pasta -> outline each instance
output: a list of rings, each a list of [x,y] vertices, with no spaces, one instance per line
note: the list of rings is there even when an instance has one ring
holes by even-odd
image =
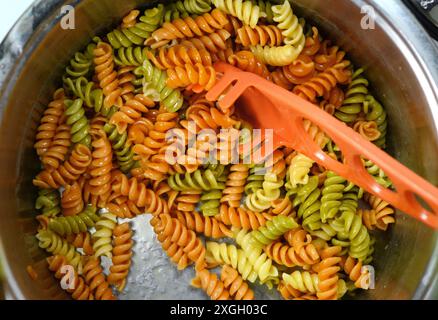
[[[381,230],[386,231],[389,225],[395,223],[394,214],[394,209],[386,202],[380,199],[375,196],[369,194],[365,194],[364,200],[368,202],[373,210],[371,214],[376,222],[372,224]],[[372,227],[368,229],[374,229]],[[364,217],[365,220],[365,214]]]
[[[41,189],[38,193],[38,197],[35,202],[35,208],[41,211],[44,216],[50,217],[54,217],[58,216],[61,212],[60,201],[60,196],[58,190],[48,189]]]
[[[96,215],[95,210],[91,207],[89,207],[80,214],[74,216],[62,217],[58,217],[51,220],[48,225],[48,228],[61,236],[69,236],[69,235],[82,233],[95,226],[95,222],[99,221],[99,217]]]
[[[213,238],[231,237],[232,235],[231,231],[222,223],[212,217],[204,216],[197,212],[193,211],[184,213],[180,212],[176,212],[176,218],[190,230],[192,230],[200,234],[204,234],[206,237]]]
[[[274,25],[256,26],[252,28],[247,25],[245,25],[237,30],[236,42],[241,44],[242,46],[246,47],[259,45],[263,46],[267,45],[272,47],[276,46],[280,46],[283,42],[283,35],[280,29]]]
[[[123,223],[115,227],[113,231],[114,241],[114,245],[112,255],[112,260],[113,264],[110,268],[110,273],[108,277],[108,283],[115,285],[119,291],[123,291],[126,285],[126,280],[129,270],[131,263],[133,241],[132,240],[132,233],[130,227],[128,223]]]
[[[113,299],[127,288],[135,249],[134,234],[129,221],[140,215],[151,215],[150,223],[163,250],[179,271],[193,266],[196,275],[191,284],[202,289],[213,299],[252,299],[256,296],[247,283],[265,284],[269,289],[276,287],[283,298],[293,300],[340,299],[350,291],[369,288],[369,272],[364,267],[373,261],[376,232],[388,230],[395,221],[395,211],[389,204],[320,165],[291,147],[279,146],[267,158],[251,160],[244,151],[259,152],[264,144],[251,140],[250,134],[258,134],[239,109],[242,99],[224,110],[219,101],[210,101],[208,93],[223,75],[213,67],[217,61],[228,63],[243,71],[254,73],[298,95],[341,121],[380,148],[386,147],[387,112],[374,96],[363,67],[353,68],[345,50],[324,37],[316,27],[297,16],[290,1],[240,0],[178,0],[143,10],[135,9],[126,13],[119,25],[101,38],[93,37],[87,46],[69,59],[62,75],[62,88],[56,90],[37,125],[34,147],[42,168],[32,182],[38,189],[35,203],[38,244],[52,256],[47,261],[56,278],[62,280],[61,267],[72,265],[75,270],[75,289],[66,291],[75,299]],[[336,161],[345,162],[341,149],[320,127],[307,119],[302,119],[302,126],[314,144]],[[393,184],[383,170],[363,157],[363,168],[381,185],[389,189]],[[31,277],[40,276],[28,268]]]
[[[100,220],[95,223],[96,231],[92,236],[94,243],[93,248],[95,252],[94,255],[95,257],[105,256],[111,259],[112,257],[112,249],[113,249],[111,236],[112,238],[113,231],[116,226],[117,222],[117,217],[113,214],[109,213],[105,213],[100,216]]]
[[[259,7],[252,2],[248,0],[249,1],[239,0],[211,0],[215,7],[237,18],[246,24],[253,28],[258,24],[259,18],[266,16],[266,13],[262,12]]]
[[[73,278],[74,280],[73,285],[73,289],[68,289],[65,291],[69,292],[74,300],[94,300],[94,297],[88,285],[86,284],[84,279],[75,271]],[[57,279],[61,279],[65,276],[62,272],[62,268],[68,264],[67,260],[64,256],[60,255],[55,255],[47,258],[48,267],[50,271],[54,272]]]
[[[288,231],[298,227],[298,225],[292,218],[281,215],[277,215],[272,220],[267,222],[265,226],[261,227],[257,230],[252,231],[250,234],[252,237],[253,241],[252,245],[254,246],[263,247],[269,244],[278,239],[282,235]]]
[[[63,163],[71,145],[71,127],[65,124],[62,124],[57,127],[55,134],[53,138],[51,146],[48,149],[44,154],[41,159],[42,164],[49,170],[54,170],[58,169],[61,163]]]
[[[268,214],[264,213],[259,213],[248,211],[242,208],[238,208],[230,207],[223,203],[220,207],[219,214],[216,218],[225,224],[225,225],[232,226],[236,228],[241,228],[247,230],[254,230],[259,228],[265,225],[267,221],[272,220],[272,216]]]
[[[76,182],[71,185],[67,185],[62,195],[61,202],[62,212],[64,216],[74,216],[83,211],[84,205],[82,197],[82,187]]]
[[[83,101],[80,99],[73,101],[68,100],[64,102],[66,106],[65,114],[67,118],[67,125],[71,126],[71,140],[74,144],[79,143],[83,144],[88,147],[90,146],[91,142],[91,137],[89,131],[89,124],[87,119],[85,116],[85,111],[83,107]]]
[[[57,129],[59,123],[60,123],[62,116],[64,112],[64,99],[65,95],[63,89],[59,89],[54,93],[53,100],[48,106],[44,112],[37,130],[36,137],[36,142],[34,146],[38,155],[41,157],[46,153],[51,145]]]
[[[147,46],[156,43],[161,43],[163,40],[166,41],[185,38],[192,38],[196,36],[201,36],[212,33],[216,30],[222,29],[228,22],[228,20],[225,14],[219,10],[215,9],[210,13],[206,13],[200,16],[194,18],[188,17],[184,19],[177,19],[170,22],[165,22],[161,28],[153,32],[151,37],[146,42]]]
[[[163,104],[169,112],[176,112],[181,108],[183,103],[183,99],[181,93],[177,90],[171,89],[166,85],[167,79],[166,73],[153,66],[149,60],[145,60],[142,67],[137,68],[134,73],[143,77],[144,85],[150,84],[153,88],[158,94]]]
[[[40,247],[53,255],[61,255],[65,257],[68,263],[76,269],[80,274],[82,271],[82,262],[81,255],[77,252],[73,246],[59,236],[53,232],[49,230],[40,230],[36,236],[39,242]]]
[[[242,277],[242,279],[247,280],[251,282],[255,282],[257,278],[257,274],[254,269],[252,265],[247,258],[245,253],[240,249],[233,245],[227,245],[226,243],[208,242],[207,241],[206,246],[207,252],[206,259],[208,263],[217,263],[225,265],[229,265],[233,268],[237,270]]]
[[[176,45],[169,48],[161,48],[156,52],[157,56],[152,52],[149,51],[147,54],[148,59],[158,68],[162,70],[178,67],[184,67],[186,63],[194,65],[199,63],[205,66],[212,66],[212,58],[210,54],[205,48],[198,49],[194,46]]]
[[[114,300],[116,299],[113,294],[108,282],[107,282],[103,273],[103,269],[101,268],[100,263],[98,259],[94,257],[90,257],[88,261],[85,263],[83,273],[86,283],[89,285],[90,291],[94,293],[96,300]]]
[[[225,289],[225,285],[222,281],[218,279],[217,275],[209,272],[209,271],[204,269],[198,272],[195,278],[191,282],[193,286],[197,288],[201,288],[210,296],[212,300],[229,300],[229,296],[230,296],[229,292]]]
[[[108,40],[111,45],[114,49],[118,49],[122,47],[130,47],[134,45],[141,45],[151,34],[154,31],[159,27],[160,23],[164,16],[164,7],[161,3],[156,7],[151,9],[147,9],[144,13],[145,14],[138,19],[141,21],[132,26],[124,28],[114,30],[107,35]]]
[[[228,62],[233,65],[245,71],[254,73],[260,76],[269,80],[271,79],[271,75],[267,67],[260,61],[256,58],[252,52],[248,51],[240,51],[234,54],[233,54],[228,57]]]
[[[244,281],[237,271],[228,265],[224,265],[222,269],[221,276],[221,280],[224,284],[226,290],[227,289],[234,300],[254,300],[254,293]]]
[[[62,186],[65,186],[74,182],[78,180],[81,175],[86,171],[91,162],[91,152],[89,148],[81,144],[77,144],[74,148],[70,157],[67,161],[56,170],[51,172],[47,170],[42,171],[41,173],[37,175],[33,182],[34,185],[40,188],[47,189],[57,189]]]

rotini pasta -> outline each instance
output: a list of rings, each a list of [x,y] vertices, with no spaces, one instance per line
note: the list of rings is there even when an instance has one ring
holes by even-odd
[[[35,208],[41,211],[44,216],[50,217],[54,217],[58,216],[61,212],[60,201],[60,195],[57,190],[49,189],[43,189],[38,192],[38,196],[35,202]]]
[[[254,292],[250,289],[248,285],[242,278],[235,269],[225,264],[222,269],[221,276],[221,281],[224,283],[225,289],[229,290],[231,297],[236,300],[254,300]]]
[[[373,195],[366,193],[363,199],[368,202],[373,210],[373,214],[375,221],[375,226],[381,230],[386,231],[389,225],[395,223],[394,213],[394,209],[386,202],[380,199]]]
[[[69,235],[82,233],[95,226],[95,223],[99,221],[99,217],[95,214],[95,208],[89,207],[79,214],[74,216],[62,217],[55,218],[50,221],[47,227],[61,236],[69,236]]]
[[[91,137],[89,131],[89,123],[85,115],[85,111],[83,107],[83,101],[80,99],[73,101],[69,100],[65,101],[66,108],[65,113],[66,118],[67,116],[67,125],[71,126],[71,140],[74,144],[79,143],[83,144],[88,147],[90,147],[91,141]]]
[[[193,211],[191,212],[176,212],[176,216],[179,221],[185,225],[188,229],[205,235],[206,237],[213,238],[231,237],[232,233],[224,224],[212,217],[204,216],[197,212]]]
[[[273,217],[266,213],[259,213],[248,211],[241,207],[237,208],[231,207],[223,203],[220,207],[219,214],[216,218],[222,222],[226,225],[241,229],[250,230],[254,230],[259,228],[265,225],[267,221],[272,220]]]
[[[292,45],[297,51],[299,55],[304,48],[305,42],[305,37],[303,32],[303,28],[297,16],[294,14],[289,2],[290,1],[285,0],[283,5],[272,6],[272,11],[274,15],[273,20],[278,23],[278,28],[284,31],[282,33],[285,38],[283,42],[287,45]]]
[[[205,269],[198,272],[196,276],[191,283],[194,287],[198,288],[202,288],[212,300],[229,300],[229,296],[230,296],[229,292],[225,289],[225,285],[222,281],[218,279],[217,275]]]
[[[131,263],[133,241],[132,240],[132,232],[128,223],[124,223],[116,226],[113,230],[114,241],[114,245],[112,255],[112,260],[113,264],[110,268],[110,273],[108,276],[108,282],[116,286],[119,292],[123,291],[126,285],[126,278],[127,278]]]
[[[71,127],[65,124],[57,126],[56,132],[51,145],[41,158],[41,161],[45,168],[49,170],[54,170],[58,169],[61,163],[63,163],[71,145]]]
[[[245,71],[254,73],[260,76],[269,80],[271,79],[271,75],[268,69],[265,64],[264,64],[256,58],[252,52],[248,51],[240,51],[234,54],[233,54],[228,57],[228,62],[233,65]]]
[[[110,213],[105,213],[100,216],[99,222],[98,220],[95,225],[96,231],[92,237],[94,241],[93,248],[95,252],[95,257],[105,256],[111,259],[112,257],[112,249],[113,249],[111,236],[112,238],[113,231],[117,223],[117,218],[114,214]]]
[[[260,26],[256,26],[253,28],[247,25],[245,25],[238,29],[237,32],[236,42],[241,44],[242,46],[246,47],[259,45],[264,46],[268,45],[272,47],[276,46],[280,46],[283,42],[283,35],[280,29],[273,25]]]
[[[263,226],[258,229],[251,232],[250,234],[252,237],[253,241],[252,245],[258,247],[262,248],[267,245],[273,242],[279,238],[288,231],[298,227],[298,225],[293,218],[281,215],[277,215],[272,220],[267,222],[265,226]]]
[[[67,185],[62,195],[61,202],[62,212],[64,216],[74,216],[78,214],[83,211],[84,205],[82,194],[82,188],[79,183],[76,182],[71,185]]]
[[[211,0],[215,7],[237,18],[246,24],[253,28],[258,24],[259,18],[265,17],[266,13],[262,12],[259,7],[251,1],[237,0]]]
[[[106,281],[104,273],[99,261],[96,257],[89,257],[87,261],[84,266],[83,275],[87,284],[88,284],[90,289],[94,294],[96,300],[117,300],[113,294],[108,282]]]

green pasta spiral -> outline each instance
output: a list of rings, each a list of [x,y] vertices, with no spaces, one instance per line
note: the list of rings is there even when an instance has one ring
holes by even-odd
[[[258,190],[262,189],[264,178],[264,165],[256,165],[251,167],[245,188],[245,194],[250,194],[254,193]]]
[[[368,256],[370,249],[371,238],[366,227],[363,223],[361,217],[354,212],[349,211],[345,211],[342,216],[342,220],[344,221],[345,225],[345,231],[350,241],[349,254],[351,257],[364,261]]]
[[[297,290],[303,293],[307,293],[316,294],[319,290],[318,286],[319,284],[319,279],[317,273],[312,273],[305,271],[301,271],[297,270],[289,274],[283,273],[282,277],[284,282],[288,285]]]
[[[92,108],[97,114],[101,114],[109,119],[117,111],[117,107],[106,108],[104,105],[104,98],[103,91],[99,88],[98,88],[94,82],[89,82],[85,77],[81,77],[75,80],[67,79],[67,85],[73,93],[75,97],[81,99],[85,104],[86,108]]]
[[[369,160],[368,160],[366,161],[365,161],[364,165],[368,173],[373,176],[376,181],[381,185],[387,188],[391,186],[392,186],[392,182],[390,180],[386,175],[383,170],[379,168],[376,164]]]
[[[297,213],[299,218],[302,218],[302,225],[307,228],[311,230],[316,230],[320,227],[321,223],[320,214],[321,203],[319,199],[321,194],[321,192],[318,187],[319,178],[317,176],[309,177],[309,182],[305,185],[300,188],[297,194],[297,198],[299,199],[300,205]]]
[[[66,68],[65,73],[63,77],[63,82],[66,83],[68,79],[73,80],[82,77],[88,78],[92,75],[93,71],[93,52],[96,47],[96,44],[101,40],[97,37],[93,38],[93,42],[88,45],[84,52],[77,52],[71,60],[69,64]]]
[[[129,173],[131,169],[137,166],[137,162],[134,158],[134,153],[132,149],[132,143],[128,139],[127,131],[120,135],[118,132],[116,126],[107,123],[104,126],[104,130],[106,133],[108,138],[111,142],[115,154],[121,171],[125,173]]]
[[[137,68],[134,72],[137,75],[143,75],[144,85],[148,84],[153,87],[159,95],[161,101],[166,108],[168,112],[175,112],[179,110],[183,105],[184,100],[182,95],[179,90],[169,88],[166,84],[167,78],[167,74],[163,71],[155,67],[147,58],[144,62],[142,67]]]
[[[272,8],[273,4],[271,2],[263,0],[253,0],[254,3],[257,4],[260,9],[260,10],[265,16],[265,18],[264,18],[267,22],[271,24],[274,23],[273,16],[274,18],[274,12],[273,14]]]
[[[321,205],[320,212],[321,216],[321,220],[324,224],[328,219],[334,218],[338,212],[341,205],[341,201],[343,196],[344,184],[346,180],[332,172],[327,173],[327,178],[324,183],[324,187],[322,189]]]
[[[140,22],[136,23],[135,26],[128,28],[116,29],[111,32],[107,34],[107,38],[113,48],[116,49],[123,47],[127,48],[136,45],[138,46],[143,45],[144,41],[150,36],[152,32],[156,30],[159,26],[162,20],[164,13],[164,7],[161,3],[156,7],[151,9],[147,9],[144,13],[144,15],[139,18]]]
[[[115,53],[115,63],[120,66],[134,66],[136,67],[141,66],[146,58],[146,52],[144,48],[140,47],[132,47],[124,48],[126,47],[122,47],[117,50],[117,53]]]
[[[67,124],[71,126],[71,140],[74,144],[78,143],[83,144],[88,147],[92,146],[91,145],[91,137],[89,133],[89,123],[87,118],[85,115],[85,111],[83,107],[83,99],[77,99],[74,101],[70,100],[66,100],[65,103],[66,107],[65,114],[67,117]]]
[[[283,180],[278,178],[276,174],[268,172],[264,177],[264,180],[262,184],[262,188],[251,194],[247,196],[245,203],[247,208],[252,211],[257,212],[261,212],[270,208],[275,200],[279,199],[281,195],[281,190],[280,190],[283,185]]]
[[[211,0],[181,0],[170,4],[166,8],[166,12],[164,20],[169,21],[167,19],[175,17],[184,18],[190,15],[200,15],[207,12],[211,11]]]
[[[204,216],[214,216],[218,214],[220,205],[220,200],[223,194],[223,190],[225,187],[225,183],[227,179],[227,173],[225,166],[220,164],[216,165],[209,165],[206,169],[211,171],[216,178],[220,184],[220,188],[204,192],[204,193],[201,197],[201,204],[200,209]]]
[[[261,227],[257,230],[255,230],[250,233],[252,237],[253,241],[253,245],[262,248],[268,245],[273,242],[279,238],[285,233],[289,231],[298,227],[298,225],[293,218],[281,215],[277,215],[272,220],[267,222],[266,225]]]
[[[381,104],[372,96],[368,95],[366,98],[366,100],[370,109],[368,113],[366,110],[366,117],[367,121],[375,121],[377,124],[379,132],[380,130],[381,135],[379,139],[373,142],[376,145],[381,148],[386,148],[387,119],[387,114],[385,110]]]
[[[68,236],[68,235],[81,233],[86,231],[90,228],[94,227],[95,223],[100,219],[96,214],[96,209],[92,207],[88,207],[81,213],[75,216],[60,217],[52,219],[49,223],[48,228],[61,236]]]
[[[352,81],[349,85],[342,105],[335,113],[335,117],[342,121],[347,123],[351,123],[355,121],[361,111],[366,109],[367,102],[366,97],[368,94],[368,88],[369,84],[368,80],[363,77],[364,69],[359,69],[354,72],[352,77]]]
[[[35,207],[37,210],[41,210],[43,215],[49,217],[54,217],[58,215],[61,211],[60,202],[60,195],[58,190],[50,189],[41,189],[38,193],[38,197],[35,203]]]
[[[44,249],[53,255],[60,255],[65,256],[69,264],[70,264],[80,273],[82,269],[82,261],[81,256],[76,250],[74,246],[70,244],[65,240],[51,230],[40,230],[36,236],[39,241],[40,248]]]
[[[204,170],[199,169],[193,173],[186,172],[185,174],[177,174],[173,175],[168,178],[168,185],[174,190],[179,191],[198,190],[202,191],[221,190],[225,189],[225,184],[219,181],[215,175],[210,169]]]

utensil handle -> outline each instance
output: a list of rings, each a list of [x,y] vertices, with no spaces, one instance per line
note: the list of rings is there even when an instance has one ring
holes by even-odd
[[[433,228],[438,230],[438,189],[367,140],[345,124],[311,103],[288,91],[252,73],[243,72],[224,63],[219,63],[214,67],[224,75],[207,95],[207,99],[217,96],[232,84],[233,86],[225,95],[219,103],[221,107],[229,108],[249,87],[257,89],[267,97],[286,119],[290,119],[291,130],[282,130],[283,136],[277,136],[277,143],[293,148],[321,165],[347,179],[353,183],[397,208]],[[303,119],[309,120],[325,132],[340,148],[344,157],[344,163],[334,160],[315,143],[303,127]],[[395,192],[378,184],[366,170],[363,164],[363,158],[370,160],[385,172],[392,182]],[[422,207],[416,196],[424,200],[430,209]]]

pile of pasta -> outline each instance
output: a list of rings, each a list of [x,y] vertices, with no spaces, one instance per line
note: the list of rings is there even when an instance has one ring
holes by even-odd
[[[269,162],[232,164],[224,157],[219,164],[186,161],[169,164],[164,156],[172,143],[165,139],[168,131],[179,127],[187,138],[190,130],[210,129],[217,133],[218,141],[225,141],[219,130],[248,128],[244,120],[236,116],[234,107],[224,110],[204,97],[217,81],[214,62],[223,61],[267,79],[313,103],[340,120],[380,147],[384,148],[387,122],[385,110],[369,91],[369,84],[362,69],[355,69],[342,50],[321,37],[317,29],[296,16],[289,2],[271,3],[266,1],[218,0],[181,0],[165,6],[160,4],[143,12],[134,9],[123,20],[122,24],[103,38],[95,37],[87,47],[72,58],[63,75],[63,87],[54,93],[53,100],[44,112],[37,131],[35,147],[43,168],[32,182],[39,190],[36,202],[39,246],[51,255],[47,261],[56,278],[62,279],[65,265],[74,267],[74,289],[67,289],[74,299],[113,299],[125,289],[133,255],[133,232],[127,220],[142,214],[152,215],[151,224],[163,249],[180,271],[192,265],[197,273],[191,285],[204,290],[212,299],[254,299],[253,284],[266,285],[267,290],[277,289],[285,299],[337,299],[357,289],[366,289],[369,275],[363,267],[371,262],[374,249],[374,232],[385,231],[394,221],[394,210],[388,204],[317,164],[305,156],[285,147],[275,150]],[[342,161],[342,155],[336,145],[314,124],[306,121],[305,128],[319,145],[333,157]],[[364,158],[364,165],[379,183],[388,187],[392,184],[378,167]],[[101,261],[104,256],[113,261],[108,273],[104,272]],[[187,161],[192,156],[189,151],[184,156]]]

